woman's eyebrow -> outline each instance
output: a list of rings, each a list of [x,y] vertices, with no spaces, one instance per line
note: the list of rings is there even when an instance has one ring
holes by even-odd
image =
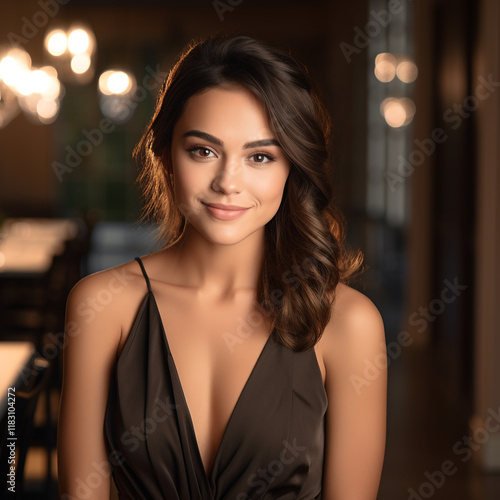
[[[278,146],[276,147],[281,147],[279,143],[276,139],[270,138],[271,139],[266,139],[249,142],[243,145],[244,149],[248,149],[266,146],[273,145]]]
[[[188,136],[197,137],[203,139],[218,145],[222,147],[223,145],[223,141],[208,133],[197,130],[191,130],[182,135],[184,136],[182,137],[190,137]]]
[[[183,137],[197,137],[208,141],[219,146],[223,147],[224,144],[222,140],[219,139],[211,134],[197,130],[191,130],[183,134]],[[244,144],[243,148],[248,149],[266,146],[273,145],[279,147],[281,147],[278,141],[274,138],[270,138],[249,142]]]

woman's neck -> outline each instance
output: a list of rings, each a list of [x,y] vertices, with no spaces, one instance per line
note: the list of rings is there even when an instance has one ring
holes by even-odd
[[[176,269],[182,277],[182,282],[185,286],[194,288],[198,297],[221,299],[233,297],[238,292],[256,291],[264,256],[264,227],[253,233],[240,242],[229,245],[214,243],[208,240],[189,224],[182,238],[174,246],[169,249]]]

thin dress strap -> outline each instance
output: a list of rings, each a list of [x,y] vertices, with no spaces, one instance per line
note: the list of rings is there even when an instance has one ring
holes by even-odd
[[[144,266],[141,259],[139,257],[135,257],[135,261],[136,259],[140,265],[141,269],[147,284],[148,290],[149,292],[153,292],[152,291],[150,284],[149,278],[147,274]]]

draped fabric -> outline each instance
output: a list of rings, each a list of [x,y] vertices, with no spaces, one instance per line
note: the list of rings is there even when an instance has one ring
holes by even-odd
[[[142,302],[125,345],[113,369],[105,416],[104,428],[109,460],[120,500],[138,499],[151,500],[246,500],[250,499],[311,500],[321,498],[324,451],[324,422],[328,403],[314,349],[296,353],[278,342],[270,335],[241,393],[225,430],[209,476],[205,470],[198,447],[192,421],[155,299],[142,261],[137,257],[148,286],[148,292]]]

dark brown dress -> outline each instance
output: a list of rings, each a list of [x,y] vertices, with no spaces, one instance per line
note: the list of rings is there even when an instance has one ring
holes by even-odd
[[[225,430],[210,473],[207,477],[198,447],[192,421],[154,296],[142,261],[137,257],[148,287],[129,336],[113,370],[106,410],[104,428],[108,453],[120,499],[178,500],[246,500],[250,499],[311,500],[321,498],[325,437],[325,415],[328,403],[318,363],[313,349],[298,353],[277,342],[272,334],[268,339],[241,393]]]

